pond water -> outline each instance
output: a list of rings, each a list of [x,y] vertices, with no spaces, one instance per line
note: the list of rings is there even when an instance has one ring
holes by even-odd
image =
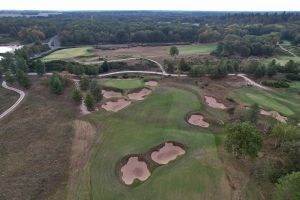
[[[23,47],[22,45],[10,45],[8,46],[0,46],[0,53],[14,52],[14,51]]]

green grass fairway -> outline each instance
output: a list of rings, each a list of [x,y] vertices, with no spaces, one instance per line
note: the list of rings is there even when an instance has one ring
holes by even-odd
[[[107,87],[111,87],[123,90],[127,90],[137,88],[142,87],[144,86],[144,82],[142,80],[136,79],[108,79],[101,81],[101,85],[102,84]]]
[[[2,113],[6,110],[16,102],[19,96],[17,93],[6,89],[1,86],[0,87],[0,114]]]
[[[186,114],[191,111],[201,110],[201,105],[196,95],[190,92],[184,90],[167,87],[157,87],[154,92],[143,101],[136,103],[117,113],[110,113],[101,111],[93,114],[87,119],[98,126],[99,143],[94,146],[93,153],[78,190],[78,199],[132,200],[180,200],[187,199],[189,200],[210,198],[208,199],[230,199],[230,190],[221,162],[218,158],[214,135],[202,129],[194,127],[186,123],[184,119]],[[120,160],[126,155],[134,153],[142,153],[159,144],[167,140],[171,140],[179,142],[187,146],[187,151],[185,155],[167,165],[157,168],[147,181],[135,187],[125,186],[119,180],[116,174],[116,166]]]
[[[178,47],[180,55],[181,54],[208,54],[215,50],[217,47],[216,43],[211,43],[209,44],[205,44],[193,45],[182,47]]]
[[[88,51],[92,47],[81,47],[79,48],[72,48],[59,50],[54,52],[43,58],[42,57],[42,61],[47,62],[55,60],[66,60],[71,59],[77,57],[83,56],[87,56],[94,55]]]
[[[300,106],[299,101],[300,100],[295,97],[296,93],[295,92],[300,90],[296,88],[299,87],[299,84],[293,84],[292,87],[283,91],[271,92],[264,91],[254,88],[242,89],[237,91],[236,96],[240,101],[250,104],[256,103],[258,104],[263,108],[270,110],[274,110],[284,115],[289,117],[292,116],[296,117],[295,116],[299,117],[300,115]]]

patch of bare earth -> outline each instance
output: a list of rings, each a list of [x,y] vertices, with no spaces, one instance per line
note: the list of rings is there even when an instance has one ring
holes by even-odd
[[[122,93],[120,92],[110,91],[106,90],[102,90],[103,97],[107,99],[112,98],[118,98],[122,97]]]
[[[145,85],[147,86],[154,87],[158,86],[158,82],[156,81],[149,81],[145,82]]]
[[[109,101],[102,105],[101,104],[101,108],[105,109],[107,111],[117,112],[121,110],[122,109],[123,109],[131,104],[131,102],[124,99],[120,99],[116,101]]]
[[[132,100],[144,100],[144,97],[150,94],[152,91],[148,89],[144,88],[138,92],[136,92],[128,94],[128,98]]]
[[[207,96],[205,96],[206,103],[211,107],[213,108],[220,109],[224,109],[222,110],[226,109],[226,106],[224,104],[217,102],[217,100],[215,98]]]
[[[95,132],[96,134],[95,128],[88,122],[79,120],[75,120],[77,121],[74,121],[73,127],[75,131],[74,137],[72,143],[72,151],[70,163],[70,172],[68,182],[68,198],[66,198],[71,200],[76,198],[75,197],[77,187],[81,173],[89,158],[91,148],[95,137]]]
[[[131,185],[134,181],[135,179],[139,179],[140,181],[144,181],[148,179],[151,174],[147,166],[146,162],[142,161],[139,161],[138,157],[134,156],[135,157],[130,157],[125,165],[121,168],[122,178],[122,179],[126,185]]]
[[[167,164],[171,161],[176,159],[179,156],[185,154],[185,150],[182,148],[173,144],[174,143],[169,143],[167,142],[167,143],[157,151],[152,152],[151,155],[151,159],[157,163],[162,165]]]
[[[204,122],[204,117],[202,115],[198,114],[193,114],[189,117],[188,122],[189,123],[193,125],[199,126],[204,128],[208,128],[209,127],[209,123],[205,121]]]
[[[288,118],[279,114],[278,112],[274,111],[272,111],[260,110],[260,113],[261,115],[270,116],[274,118],[278,121],[282,123],[287,123]]]

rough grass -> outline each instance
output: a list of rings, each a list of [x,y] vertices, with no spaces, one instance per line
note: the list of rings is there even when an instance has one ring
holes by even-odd
[[[276,62],[282,65],[285,65],[288,61],[292,60],[296,62],[300,62],[300,57],[289,56],[285,56],[281,55],[283,56],[277,56],[273,58],[264,59],[263,58],[262,63],[267,64],[269,64],[274,58],[276,61]]]
[[[98,137],[100,137],[100,141],[94,148],[93,155],[82,179],[78,192],[79,199],[131,200],[150,199],[177,200],[188,199],[190,200],[197,199],[230,199],[230,189],[226,180],[222,166],[217,154],[214,135],[200,128],[194,127],[186,123],[185,116],[188,112],[202,109],[197,96],[190,92],[179,89],[167,87],[158,87],[145,101],[136,103],[117,113],[98,112],[93,114],[89,118],[94,124],[98,124]],[[116,167],[121,159],[128,154],[145,152],[152,147],[169,140],[178,142],[187,146],[187,151],[185,155],[167,165],[157,168],[147,181],[135,187],[129,187],[122,184],[119,179],[116,172]]]
[[[71,141],[73,133],[72,124],[73,119],[76,115],[77,110],[72,102],[69,89],[66,90],[64,95],[59,96],[51,94],[46,86],[39,81],[34,81],[31,89],[27,91],[27,96],[19,107],[7,117],[0,121],[0,169],[1,173],[0,184],[0,199],[65,199],[65,194],[66,184],[68,177],[70,151]]]
[[[299,98],[296,93],[299,89],[300,85],[296,83],[294,83],[291,88],[287,89],[278,90],[274,90],[274,92],[270,92],[264,91],[254,88],[241,89],[237,91],[236,96],[240,101],[250,104],[256,103],[260,105],[260,107],[261,107],[268,110],[273,110],[278,112],[284,115],[289,117],[291,116],[295,117],[299,117],[300,115],[300,109]]]
[[[16,92],[9,90],[6,89],[1,86],[0,87],[0,114],[4,112],[6,110],[16,102],[19,96]],[[1,85],[1,81],[0,83]]]
[[[178,47],[180,55],[181,54],[208,54],[215,50],[217,47],[216,43],[211,43],[207,44],[204,44],[192,45],[181,47],[180,46]]]
[[[127,90],[137,88],[143,87],[144,86],[144,82],[142,80],[138,79],[104,79],[106,80],[102,80],[101,83],[103,86],[115,88],[123,90]]]
[[[92,47],[81,47],[79,48],[71,48],[59,50],[52,53],[42,58],[43,61],[46,62],[52,61],[55,60],[66,60],[76,58],[76,57],[89,56],[93,55],[92,53],[88,51]]]

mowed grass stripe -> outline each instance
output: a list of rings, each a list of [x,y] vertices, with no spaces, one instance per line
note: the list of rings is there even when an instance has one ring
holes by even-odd
[[[79,198],[83,195],[89,196],[93,199],[135,200],[146,199],[162,199],[166,200],[171,199],[199,199],[206,193],[212,193],[216,200],[225,194],[221,185],[224,185],[225,177],[221,162],[218,157],[216,148],[214,135],[202,129],[196,128],[189,125],[185,122],[184,118],[187,112],[202,109],[197,96],[190,92],[179,89],[164,87],[159,87],[142,102],[136,103],[123,110],[118,113],[99,112],[92,115],[89,119],[101,127],[98,131],[101,136],[101,141],[96,146],[93,151],[93,156],[90,162],[90,166],[86,172],[87,177],[83,177],[83,180],[90,181],[91,186],[86,188],[87,182],[83,181],[79,190]],[[188,148],[186,154],[177,160],[170,163],[168,165],[157,168],[148,180],[137,187],[132,188],[121,184],[116,174],[115,168],[120,159],[129,154],[134,153],[142,153],[159,144],[168,140],[173,140],[185,144]]]
[[[52,53],[42,58],[42,61],[47,62],[55,60],[66,60],[82,56],[89,56],[93,54],[88,51],[92,48],[90,47],[80,47],[78,48],[71,48],[59,50]]]

